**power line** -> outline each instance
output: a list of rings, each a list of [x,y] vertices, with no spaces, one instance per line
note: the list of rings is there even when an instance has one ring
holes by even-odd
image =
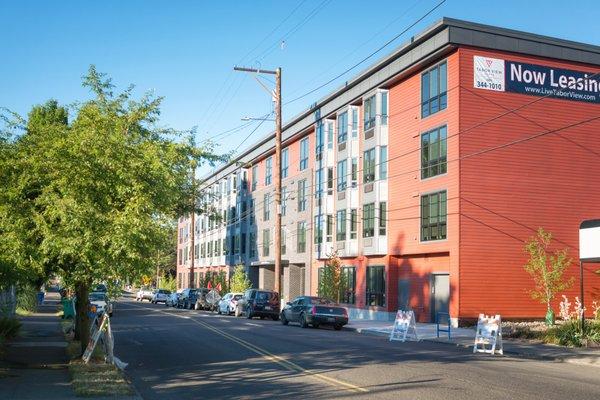
[[[238,146],[234,149],[234,154],[252,135],[253,134],[254,134],[266,120],[269,116],[273,114],[274,113],[269,113],[266,118],[261,120],[259,124],[250,132]]]
[[[431,14],[438,8],[446,2],[446,0],[442,0],[422,16],[402,31],[373,52],[341,73],[332,78],[326,82],[311,90],[291,100],[287,101],[284,105],[288,105],[309,95],[317,91],[333,82],[371,58],[416,25]]]

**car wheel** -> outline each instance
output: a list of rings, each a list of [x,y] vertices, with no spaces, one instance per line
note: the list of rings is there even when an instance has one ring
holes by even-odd
[[[303,312],[300,316],[300,326],[303,328],[307,328],[309,326],[305,315]]]
[[[338,331],[342,329],[342,325],[338,324],[336,324],[335,326],[334,324],[334,328],[337,332]]]
[[[184,302],[183,305],[184,306],[181,308],[186,309],[188,308],[188,306],[187,302]]]
[[[220,315],[222,314],[220,307],[217,309],[217,314]]]
[[[252,319],[253,317],[252,309],[250,308],[249,307],[246,311],[246,318],[248,319]]]
[[[313,322],[312,327],[316,329],[319,328],[319,324],[318,323],[314,323]]]
[[[265,317],[264,316],[260,316],[260,319],[263,320],[264,320]]]
[[[277,321],[279,319],[279,315],[273,315],[272,317],[273,321]]]
[[[281,313],[281,315],[280,320],[283,325],[288,325],[289,323],[289,322],[286,318],[284,313]]]

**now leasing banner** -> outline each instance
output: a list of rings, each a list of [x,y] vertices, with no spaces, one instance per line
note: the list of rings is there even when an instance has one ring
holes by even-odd
[[[600,72],[592,73],[563,69],[480,56],[474,56],[474,87],[480,89],[511,92],[537,96],[545,96],[567,100],[600,103]]]

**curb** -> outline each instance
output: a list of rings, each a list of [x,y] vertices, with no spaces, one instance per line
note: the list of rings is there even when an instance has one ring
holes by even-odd
[[[547,355],[526,351],[522,351],[511,349],[504,349],[504,357],[512,357],[523,358],[542,361],[547,361],[573,364],[590,366],[600,368],[600,353],[596,356],[584,356],[580,358],[576,356],[557,356]],[[440,339],[422,339],[423,342],[454,346],[463,349],[467,349],[471,350],[473,346],[469,344],[460,343],[444,340]],[[383,337],[388,337],[389,333],[380,332],[362,328],[344,327],[344,330],[352,332],[356,332],[361,334],[378,336]]]

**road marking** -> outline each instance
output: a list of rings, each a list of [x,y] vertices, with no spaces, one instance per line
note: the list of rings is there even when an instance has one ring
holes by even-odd
[[[194,322],[219,335],[234,342],[247,349],[261,356],[267,360],[279,364],[289,371],[303,374],[326,383],[332,386],[340,387],[348,391],[366,393],[367,389],[306,369],[293,362],[271,353],[262,348],[230,334],[203,321],[197,320],[187,316],[178,315],[174,313],[170,313],[162,310],[149,309],[143,306],[133,305],[136,307],[177,317],[190,319]]]
[[[245,325],[251,326],[260,327],[260,325],[254,323],[250,323],[246,322]]]

